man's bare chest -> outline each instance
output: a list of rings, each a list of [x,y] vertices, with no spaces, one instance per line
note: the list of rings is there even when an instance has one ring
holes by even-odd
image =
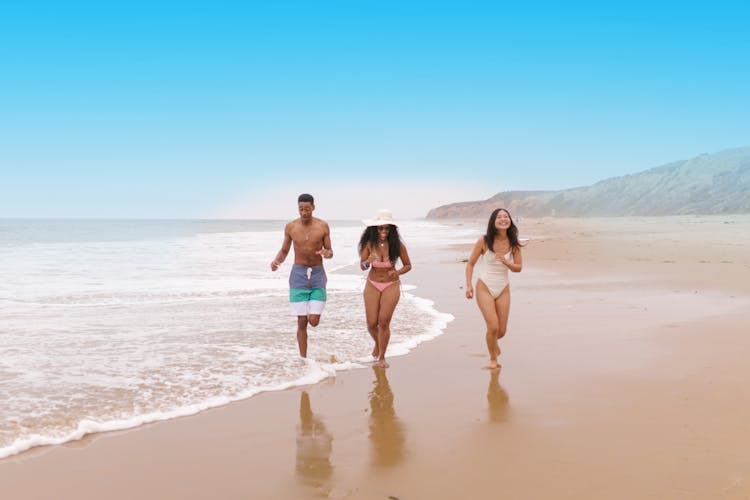
[[[320,227],[314,226],[306,227],[302,225],[298,225],[291,230],[290,234],[293,241],[298,244],[305,244],[309,242],[313,242],[317,243],[322,240],[324,232]]]

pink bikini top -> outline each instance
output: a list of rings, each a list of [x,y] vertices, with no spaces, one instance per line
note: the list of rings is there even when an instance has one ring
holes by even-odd
[[[392,267],[392,263],[389,261],[384,262],[378,261],[373,261],[372,263],[372,267],[377,268],[388,268]]]

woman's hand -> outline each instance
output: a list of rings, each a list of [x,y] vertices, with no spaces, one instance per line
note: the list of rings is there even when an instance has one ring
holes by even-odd
[[[511,263],[506,259],[504,255],[497,255],[497,260],[507,267],[509,267]]]
[[[360,266],[362,270],[366,270],[370,268],[372,262],[377,260],[377,255],[376,257],[375,253],[372,252],[367,256],[368,257],[360,262]]]
[[[467,299],[472,299],[474,294],[473,286],[470,284],[466,286],[466,290],[465,294]]]
[[[363,250],[361,257],[362,257],[360,263],[360,267],[363,271],[369,269],[373,261],[378,259],[376,253],[372,251],[368,247]],[[366,254],[366,257],[363,256]]]

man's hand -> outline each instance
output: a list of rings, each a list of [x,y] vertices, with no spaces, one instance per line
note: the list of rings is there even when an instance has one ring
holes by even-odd
[[[271,269],[272,271],[276,271],[279,268],[280,264],[277,260],[273,260],[271,263]]]
[[[316,252],[316,253],[324,258],[330,259],[333,255],[333,253],[332,249],[330,249],[322,248],[322,249]]]

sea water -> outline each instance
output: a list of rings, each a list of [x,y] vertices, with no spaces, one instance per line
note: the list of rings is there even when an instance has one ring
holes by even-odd
[[[292,252],[277,273],[271,272],[270,263],[282,244],[284,222],[211,220],[155,221],[133,220],[15,220],[0,220],[0,402],[0,459],[39,445],[63,443],[91,433],[137,426],[147,422],[183,416],[267,391],[317,382],[342,370],[360,367],[369,360],[372,342],[365,328],[362,295],[364,276],[355,265],[362,226],[354,222],[330,223],[335,257],[325,261],[328,277],[328,302],[319,327],[309,329],[308,361],[299,358],[296,340],[296,318],[291,315],[288,300],[288,273],[294,258]],[[405,284],[393,320],[389,356],[403,354],[442,333],[452,316],[437,311],[420,290]],[[410,250],[453,241],[466,241],[472,231],[425,221],[406,221],[399,228]]]

